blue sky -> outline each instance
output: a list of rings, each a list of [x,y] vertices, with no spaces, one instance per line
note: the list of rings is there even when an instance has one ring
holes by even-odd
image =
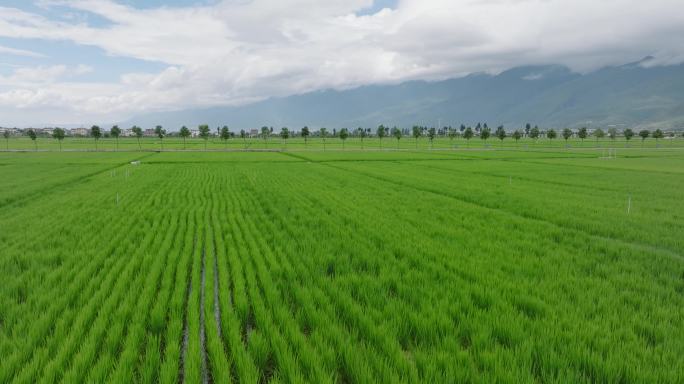
[[[684,33],[680,0],[618,0],[599,2],[588,0],[213,0],[198,1],[184,0],[5,0],[0,3],[0,125],[87,124],[120,121],[141,113],[249,103],[271,97],[279,97],[325,89],[343,89],[370,84],[395,83],[416,79],[435,80],[484,71],[493,73],[524,64],[564,64],[577,71],[588,71],[605,66],[633,61],[650,54],[656,57],[655,63],[662,65],[684,62],[684,49],[680,38]]]
[[[80,76],[83,81],[116,81],[122,74],[132,72],[158,72],[165,68],[165,63],[106,54],[103,49],[93,46],[81,45],[68,41],[51,41],[39,39],[16,39],[0,37],[0,46],[33,51],[46,57],[34,57],[7,55],[0,62],[0,74],[8,74],[18,66],[43,65],[47,63],[56,63],[68,65],[87,65],[93,68],[92,72]],[[40,2],[21,0],[4,0],[2,6],[15,8],[40,15],[53,20],[71,21],[75,20],[86,23],[90,26],[97,28],[105,28],[113,24],[105,18],[91,12],[83,11],[76,11],[65,6],[54,6],[50,7],[40,6]],[[197,1],[193,0],[148,0],[142,1],[126,0],[118,2],[139,9],[152,9],[162,7],[175,8],[193,6],[212,6],[220,1],[214,0]],[[375,0],[372,5],[359,9],[355,14],[362,15],[371,15],[385,8],[395,8],[398,0]]]
[[[132,72],[158,72],[166,67],[163,63],[113,55],[109,55],[106,51],[99,47],[79,44],[66,40],[24,39],[0,37],[0,46],[31,51],[45,57],[35,57],[12,55],[6,55],[0,61],[0,74],[10,74],[15,67],[50,65],[58,64],[74,66],[79,65],[86,65],[92,67],[93,71],[79,76],[81,81],[99,81],[112,82],[117,81],[122,74]],[[21,0],[4,0],[0,6],[16,8],[54,20],[69,22],[74,21],[81,22],[96,28],[106,28],[112,24],[107,19],[94,13],[83,11],[77,11],[64,6],[54,6],[50,7],[40,6],[40,2]],[[160,6],[179,6],[190,5],[200,3],[196,1],[177,0],[169,1],[148,0],[146,1],[123,1],[122,4],[129,4],[138,8],[152,8]]]

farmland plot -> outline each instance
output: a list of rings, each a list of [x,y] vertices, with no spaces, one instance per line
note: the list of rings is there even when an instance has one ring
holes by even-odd
[[[3,175],[0,210],[0,271],[4,280],[0,293],[0,382],[247,382],[683,382],[684,324],[684,206],[681,202],[683,153],[676,151],[633,150],[630,157],[602,161],[588,151],[496,151],[364,153],[320,152],[280,153],[194,153],[90,154],[81,166],[59,154],[3,154]],[[146,155],[138,167],[128,162]],[[32,197],[20,201],[15,190]]]

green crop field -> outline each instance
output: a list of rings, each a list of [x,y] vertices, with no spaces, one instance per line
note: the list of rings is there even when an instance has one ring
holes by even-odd
[[[643,140],[635,138],[628,140],[622,137],[613,139],[605,138],[600,139],[588,138],[583,140],[576,137],[565,140],[561,138],[553,139],[542,138],[536,139],[526,138],[516,141],[509,137],[502,140],[490,137],[488,140],[438,137],[431,141],[425,137],[417,139],[405,136],[398,140],[392,136],[381,139],[374,137],[350,137],[344,141],[337,137],[313,137],[305,141],[302,137],[292,137],[286,140],[280,138],[275,135],[267,138],[243,138],[235,137],[225,140],[215,137],[210,137],[206,140],[199,138],[189,138],[185,140],[176,136],[171,136],[160,139],[156,137],[144,137],[139,140],[131,137],[94,139],[87,137],[69,137],[61,141],[45,136],[38,137],[34,142],[27,136],[13,136],[5,140],[0,137],[0,150],[9,151],[63,151],[67,152],[80,151],[216,151],[284,151],[359,150],[412,150],[416,151],[458,149],[501,149],[534,150],[549,149],[553,150],[566,149],[605,149],[610,148],[625,149],[660,148],[664,149],[684,146],[684,137],[679,133],[674,137],[668,137],[661,139],[650,138]]]
[[[492,140],[487,150],[479,143],[439,141],[431,152],[427,141],[401,140],[397,151],[393,139],[365,143],[330,141],[322,152],[322,141],[265,144],[286,152],[224,152],[219,149],[245,147],[238,139],[226,144],[213,140],[209,152],[154,152],[159,142],[127,139],[115,153],[115,142],[102,140],[99,152],[86,152],[93,140],[65,140],[62,153],[53,139],[38,140],[38,151],[15,152],[11,149],[36,149],[28,139],[11,139],[0,158],[0,383],[108,382],[175,383],[395,383],[507,382],[512,383],[682,383],[684,378],[684,153],[680,143],[618,143],[617,158],[603,158],[609,142],[543,143]],[[168,139],[168,148],[183,149],[182,141]],[[204,141],[192,140],[193,149],[203,149]]]

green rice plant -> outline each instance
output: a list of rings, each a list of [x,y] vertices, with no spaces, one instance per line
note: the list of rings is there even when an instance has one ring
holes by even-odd
[[[499,150],[453,149],[453,143],[435,138],[433,151],[415,150],[412,142],[379,152],[378,143],[368,139],[365,152],[350,138],[344,150],[331,138],[325,152],[314,138],[302,153],[296,138],[288,142],[288,152],[191,152],[204,143],[189,141],[190,152],[172,153],[176,142],[169,137],[162,153],[147,153],[139,166],[123,165],[141,153],[0,153],[0,228],[0,271],[4,279],[0,289],[0,382],[336,382],[681,382],[684,368],[679,357],[684,353],[684,274],[680,193],[682,153],[675,149],[625,149],[616,159],[604,160],[594,148],[555,149],[541,144],[527,151],[504,143]],[[65,148],[85,148],[89,143],[65,142]],[[138,144],[121,139],[121,150]],[[152,140],[140,145],[155,149],[159,143]],[[631,211],[626,211],[627,196],[631,196]]]

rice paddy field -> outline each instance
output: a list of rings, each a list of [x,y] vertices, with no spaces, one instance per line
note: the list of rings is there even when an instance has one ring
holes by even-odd
[[[643,140],[637,137],[627,141],[622,137],[596,139],[592,137],[583,140],[576,137],[565,140],[561,138],[552,139],[542,138],[537,139],[523,138],[517,141],[509,137],[502,140],[492,137],[487,140],[482,140],[477,137],[467,140],[461,137],[451,138],[440,136],[431,141],[426,137],[415,138],[403,136],[398,140],[393,137],[379,138],[375,136],[363,138],[359,137],[350,137],[344,141],[335,136],[324,139],[320,137],[311,137],[306,140],[299,136],[283,140],[275,134],[267,138],[258,137],[246,138],[233,137],[225,141],[215,136],[209,137],[206,141],[200,138],[189,138],[185,140],[176,136],[169,136],[162,139],[155,137],[144,137],[139,140],[132,137],[110,138],[102,138],[96,141],[89,137],[68,137],[61,142],[50,137],[42,136],[33,141],[27,136],[12,136],[7,140],[0,138],[0,150],[9,151],[107,151],[275,151],[380,150],[401,150],[408,151],[491,149],[541,150],[546,147],[553,150],[566,149],[613,148],[617,149],[670,148],[684,147],[684,136],[679,132],[676,136],[659,139],[650,138]]]
[[[444,150],[412,149],[412,140],[402,150],[302,149],[283,152],[1,152],[0,166],[0,383],[110,382],[123,383],[495,383],[684,383],[684,149],[677,145],[620,147],[616,158],[603,158],[606,151],[588,144],[581,148],[514,146]]]

